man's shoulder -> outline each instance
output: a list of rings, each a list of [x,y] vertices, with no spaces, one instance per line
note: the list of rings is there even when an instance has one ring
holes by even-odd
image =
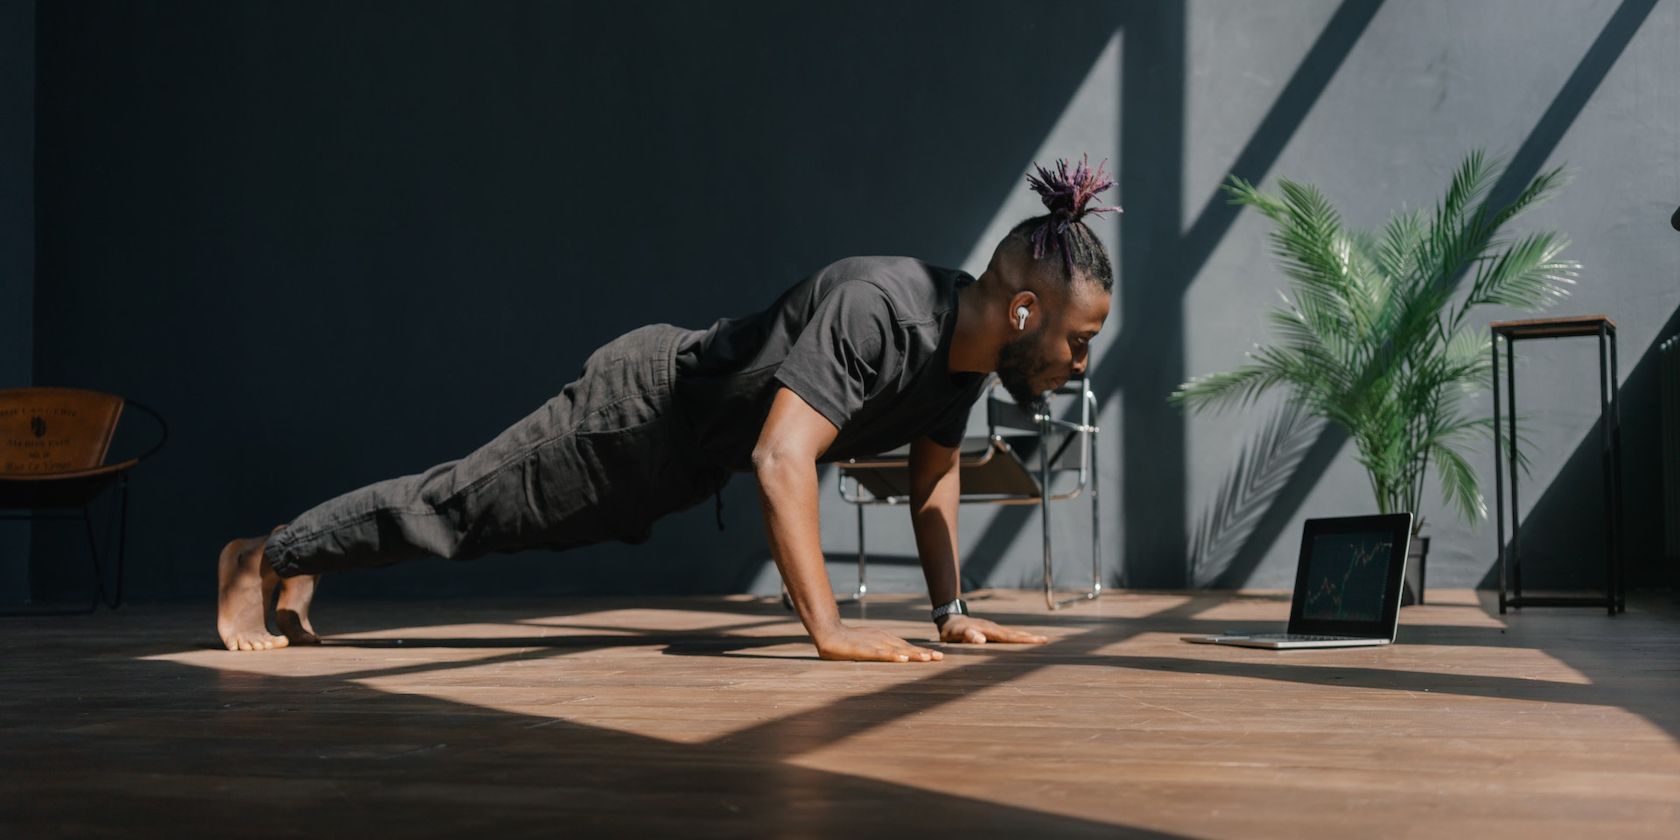
[[[879,296],[900,323],[922,323],[935,319],[948,309],[950,292],[963,272],[931,264],[918,258],[905,256],[853,256],[834,261],[819,272],[824,295],[843,289],[854,295]]]
[[[885,283],[909,283],[932,280],[948,280],[965,272],[932,264],[917,257],[889,255],[861,255],[841,258],[824,267],[820,273],[847,278],[869,278]]]

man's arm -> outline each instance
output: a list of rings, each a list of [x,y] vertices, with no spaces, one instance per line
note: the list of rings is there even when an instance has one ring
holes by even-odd
[[[831,422],[788,388],[778,389],[752,455],[765,515],[771,552],[800,617],[823,659],[894,661],[931,661],[943,658],[940,652],[917,647],[890,634],[870,628],[853,628],[842,624],[827,576],[821,544],[816,459],[831,445],[839,430]]]
[[[942,446],[926,436],[912,442],[910,457],[910,514],[917,547],[927,585],[931,607],[945,604],[960,596],[956,525],[960,488],[958,467],[961,450]]]
[[[960,596],[957,542],[957,515],[960,492],[960,449],[943,446],[926,436],[912,442],[910,458],[911,505],[909,512],[932,606],[945,604]],[[940,639],[947,642],[984,643],[988,641],[1023,643],[1045,643],[1047,637],[1001,626],[988,620],[962,615],[947,615],[939,624]]]

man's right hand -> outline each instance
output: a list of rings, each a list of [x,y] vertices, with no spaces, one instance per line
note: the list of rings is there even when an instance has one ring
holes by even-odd
[[[927,661],[938,661],[944,657],[940,651],[917,647],[889,633],[873,628],[855,628],[841,625],[822,634],[821,638],[814,639],[820,658],[828,660],[877,661],[894,662]]]

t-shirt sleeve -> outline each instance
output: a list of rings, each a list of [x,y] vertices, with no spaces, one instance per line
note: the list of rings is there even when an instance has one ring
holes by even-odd
[[[775,374],[776,380],[799,396],[838,428],[843,428],[873,390],[882,370],[888,365],[894,316],[882,290],[866,282],[848,282],[833,290],[821,302],[796,339]]]

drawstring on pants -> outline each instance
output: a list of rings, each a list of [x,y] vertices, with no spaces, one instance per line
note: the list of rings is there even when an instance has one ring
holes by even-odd
[[[723,517],[723,507],[722,490],[728,479],[728,474],[724,473],[722,478],[718,482],[714,492],[716,521],[717,527],[720,532],[725,530],[725,525]]]

